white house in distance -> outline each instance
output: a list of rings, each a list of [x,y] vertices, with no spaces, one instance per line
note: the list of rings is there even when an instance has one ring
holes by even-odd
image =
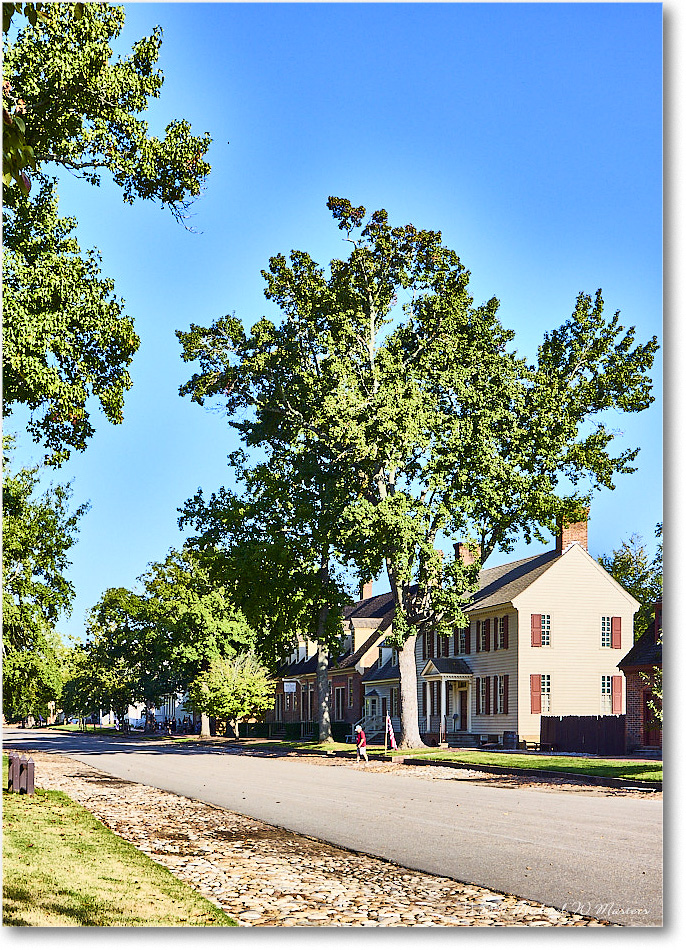
[[[593,716],[625,713],[625,678],[616,666],[633,642],[633,615],[640,605],[587,552],[587,521],[582,521],[560,529],[555,550],[480,571],[479,588],[468,605],[469,626],[447,638],[429,634],[417,638],[416,654],[420,732],[427,743],[445,740],[452,744],[474,744],[477,740],[502,741],[506,732],[530,742],[539,742],[541,715],[566,716]],[[364,711],[370,722],[390,712],[396,731],[399,727],[397,658],[383,643],[392,621],[393,606],[391,594],[382,594],[355,605],[356,610],[379,619],[379,660],[363,675]],[[464,545],[456,545],[457,556],[470,557]]]

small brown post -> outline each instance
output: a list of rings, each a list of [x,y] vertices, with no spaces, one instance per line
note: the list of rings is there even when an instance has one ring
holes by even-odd
[[[20,793],[30,795],[34,795],[34,762],[31,757],[27,759],[22,759],[20,764],[21,768],[20,773]]]
[[[8,788],[13,792],[19,792],[20,788],[20,759],[19,754],[15,753],[10,756],[9,765],[9,775]]]

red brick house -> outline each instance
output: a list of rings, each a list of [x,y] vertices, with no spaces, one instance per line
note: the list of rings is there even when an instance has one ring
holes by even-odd
[[[626,681],[626,747],[628,752],[662,749],[662,728],[656,721],[650,703],[660,705],[660,700],[653,693],[657,670],[662,671],[662,601],[655,604],[655,620],[653,625],[639,638],[626,656],[616,665],[624,673]]]

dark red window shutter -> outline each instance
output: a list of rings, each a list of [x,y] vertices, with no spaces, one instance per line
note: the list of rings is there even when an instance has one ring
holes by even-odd
[[[622,714],[622,675],[617,675],[612,677],[611,687],[612,703],[612,714]]]
[[[531,643],[532,647],[541,647],[542,643],[542,615],[538,614],[531,614]]]
[[[611,617],[611,647],[615,649],[621,649],[621,617]]]
[[[494,713],[496,713],[498,708],[498,701],[499,681],[498,677],[494,675],[493,680],[493,703],[492,708]]]
[[[425,718],[427,714],[427,683],[423,681],[422,686],[422,714]]]
[[[476,643],[475,648],[475,652],[480,652],[481,648],[481,627],[482,621],[478,620],[476,622],[476,638],[475,636]]]
[[[477,676],[475,680],[476,698],[476,714],[479,715],[481,714],[481,678]]]
[[[485,642],[484,646],[486,651],[490,651],[490,630],[491,622],[489,618],[485,622],[485,636],[484,638]]]
[[[509,694],[509,675],[505,674],[503,677],[504,686],[503,709],[503,713],[506,714],[509,712],[508,696]]]
[[[541,674],[531,674],[530,677],[531,699],[531,714],[541,714]]]
[[[493,651],[497,650],[499,647],[498,641],[499,637],[499,618],[495,617],[497,618],[493,618]]]
[[[465,651],[468,655],[471,651],[471,640],[470,635],[471,627],[471,623],[467,625],[465,632]]]
[[[485,678],[486,683],[485,698],[486,707],[485,712],[488,715],[491,711],[490,694],[490,690],[491,676]]]
[[[508,619],[508,615],[505,615],[503,619],[504,623],[504,631],[503,648],[508,650],[509,644]]]

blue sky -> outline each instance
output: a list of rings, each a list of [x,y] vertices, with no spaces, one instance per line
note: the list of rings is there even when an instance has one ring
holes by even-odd
[[[195,203],[192,234],[151,204],[124,205],[117,190],[106,183],[98,190],[63,175],[60,211],[78,218],[80,246],[100,248],[103,274],[112,277],[141,338],[123,424],[113,428],[101,417],[91,446],[51,477],[73,483],[75,503],[90,500],[69,574],[78,591],[73,616],[59,626],[64,634],[82,635],[84,614],[108,586],[132,586],[147,564],[181,542],[176,509],[201,486],[207,492],[231,481],[225,457],[237,444],[221,412],[205,410],[178,396],[178,387],[191,375],[173,331],[235,312],[249,326],[264,313],[276,315],[263,296],[262,270],[272,254],[303,248],[323,264],[346,251],[325,204],[329,195],[345,196],[371,210],[387,208],[391,222],[438,230],[470,270],[475,302],[498,296],[502,323],[515,329],[518,350],[532,359],[544,334],[570,317],[577,294],[602,288],[607,311],[621,310],[623,324],[636,326],[641,340],[662,332],[661,4],[563,4],[129,4],[122,49],[159,24],[165,30],[160,59],[166,84],[147,115],[152,130],[160,134],[171,118],[188,118],[196,133],[211,132],[211,173],[204,196]],[[635,532],[654,550],[654,524],[662,519],[661,352],[654,369],[656,403],[636,417],[610,415],[608,424],[622,432],[621,446],[642,446],[636,474],[618,478],[616,490],[598,495],[592,507],[588,544],[593,555],[608,553]],[[26,435],[20,435],[17,461],[24,463],[42,456]],[[523,544],[511,555],[494,555],[488,566],[528,553]],[[18,414],[9,420],[8,431],[22,420]]]

